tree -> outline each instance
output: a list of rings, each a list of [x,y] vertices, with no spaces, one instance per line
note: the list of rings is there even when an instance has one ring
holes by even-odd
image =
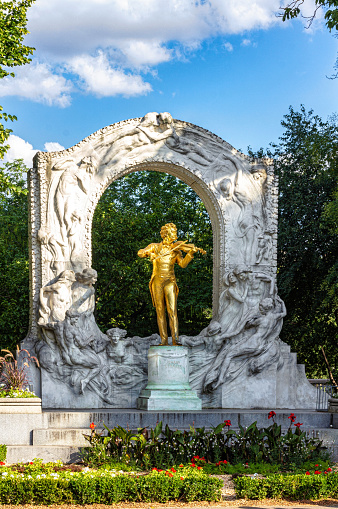
[[[35,0],[12,0],[10,1],[2,1],[0,4],[0,79],[9,76],[16,76],[9,68],[24,65],[32,60],[28,57],[33,53],[34,48],[23,45],[24,36],[29,33],[26,27],[27,23],[27,10]],[[6,127],[0,121],[0,159],[3,159],[5,152],[9,149],[8,145],[4,145],[12,130]],[[13,121],[17,119],[15,115],[11,115],[4,112],[2,106],[0,106],[0,120],[8,121],[9,120]],[[0,184],[3,180],[4,174],[0,172]]]
[[[337,343],[338,337],[338,238],[337,234],[338,144],[338,126],[332,121],[325,122],[302,106],[298,113],[292,107],[282,122],[284,132],[278,145],[274,145],[272,155],[275,160],[275,168],[280,180],[278,253],[278,283],[280,295],[285,301],[288,312],[283,328],[281,336],[299,355],[299,359],[306,364],[307,372],[311,377],[327,375],[320,348],[322,344],[331,365],[338,361]]]
[[[5,170],[11,184],[10,188],[0,188],[0,339],[0,347],[13,349],[24,337],[28,331],[29,311],[29,273],[28,250],[28,209],[26,184],[23,176],[28,171],[21,159],[12,163],[6,163]],[[19,194],[15,191],[15,187],[23,191]]]
[[[207,250],[207,256],[196,255],[192,263],[184,270],[179,267],[175,269],[179,290],[178,309],[180,334],[196,334],[210,322],[212,311],[212,231],[209,217],[203,204],[194,191],[175,177],[163,173],[142,171],[128,175],[112,184],[106,191],[98,204],[94,215],[92,232],[93,250],[93,266],[98,272],[96,318],[103,331],[115,326],[127,329],[129,335],[148,336],[157,331],[156,312],[152,304],[149,288],[149,282],[152,271],[152,265],[148,260],[140,259],[137,255],[138,250],[161,240],[159,233],[162,225],[171,221],[177,225],[179,238],[186,239]]]

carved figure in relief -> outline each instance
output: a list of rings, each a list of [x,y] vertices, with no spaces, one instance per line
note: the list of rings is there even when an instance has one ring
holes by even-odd
[[[221,324],[223,336],[230,337],[238,332],[242,325],[243,319],[246,315],[246,301],[248,290],[248,286],[247,282],[249,270],[246,266],[238,266],[232,271],[225,275],[224,279],[225,289],[220,295],[218,319],[219,323]]]
[[[258,237],[258,241],[255,264],[260,264],[263,260],[263,262],[268,263],[269,262],[271,258],[272,244],[272,232],[265,232],[264,235],[262,234]]]
[[[278,341],[278,336],[282,326],[282,320],[286,313],[285,305],[281,299],[276,296],[274,300],[270,298],[265,299],[260,303],[259,308],[260,314],[247,321],[242,331],[236,336],[232,337],[230,341],[226,342],[219,352],[213,365],[205,377],[204,384],[204,391],[209,392],[214,390],[222,384],[226,382],[228,383],[239,375],[246,367],[251,374],[256,374],[273,363],[278,362],[281,367],[282,359]]]
[[[92,175],[93,167],[86,162],[79,167],[73,160],[66,160],[53,166],[53,170],[63,170],[63,172],[59,179],[54,198],[55,212],[59,223],[61,235],[63,242],[68,244],[68,232],[70,231],[72,224],[72,215],[79,207],[78,192],[80,191],[87,195],[89,190],[89,186]]]
[[[132,158],[136,156],[149,151],[149,145],[154,144],[159,148],[161,144],[163,145],[166,139],[171,136],[176,136],[172,121],[172,116],[168,113],[163,115],[160,121],[158,112],[150,112],[145,115],[137,126],[133,127],[128,131],[116,136],[110,144],[111,148],[107,150],[103,163],[109,165],[118,163],[124,159],[127,155]]]
[[[265,298],[269,297],[272,298],[274,294],[275,288],[275,279],[264,273],[259,272],[257,273],[251,273],[248,280],[248,290],[247,294],[246,303],[247,308],[249,317],[258,311],[259,307],[259,303]]]
[[[65,268],[64,254],[64,250],[67,246],[63,241],[54,234],[48,231],[41,229],[38,232],[38,239],[41,244],[46,247],[47,251],[51,254],[50,268],[55,277],[62,272]]]
[[[63,329],[63,341],[59,343],[61,348],[61,355],[66,363],[74,367],[74,369],[82,369],[82,376],[78,378],[73,384],[76,392],[83,393],[85,388],[92,380],[96,380],[103,369],[100,358],[89,345],[96,340],[95,336],[89,336],[81,327],[79,323],[79,315],[74,315],[68,310]],[[108,387],[105,382],[104,388],[107,392]],[[104,378],[100,381],[104,383]],[[101,390],[103,388],[101,383]]]
[[[177,238],[177,227],[172,223],[168,223],[161,228],[161,232],[162,242],[150,244],[146,248],[138,250],[138,255],[142,258],[149,257],[153,264],[153,271],[149,286],[153,304],[156,307],[157,319],[162,345],[168,345],[168,340],[167,325],[165,313],[166,307],[168,313],[173,345],[178,344],[178,336],[177,300],[178,290],[174,270],[175,263],[184,268],[188,265],[193,258],[193,255],[199,251],[205,254],[205,251],[185,242],[176,242]],[[182,256],[182,251],[187,253],[185,257]]]
[[[65,319],[66,311],[70,308],[72,301],[72,286],[75,280],[75,276],[74,272],[70,270],[66,270],[60,274],[56,282],[48,286],[41,288],[40,293],[40,304],[39,313],[40,317],[38,321],[39,326],[46,325],[51,322],[61,322]]]

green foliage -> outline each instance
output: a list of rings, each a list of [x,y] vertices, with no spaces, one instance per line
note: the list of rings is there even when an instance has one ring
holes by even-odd
[[[186,464],[190,462],[191,466],[204,469],[207,463],[213,463],[220,473],[225,473],[228,464],[243,463],[263,463],[281,465],[285,468],[293,468],[297,467],[306,461],[310,461],[321,457],[321,442],[315,438],[308,438],[304,432],[290,420],[290,426],[286,432],[282,432],[281,426],[275,423],[265,428],[258,428],[256,421],[246,428],[239,425],[239,431],[232,430],[229,426],[223,423],[210,430],[191,427],[190,431],[173,430],[159,422],[154,429],[138,429],[137,434],[118,426],[110,429],[105,426],[106,434],[92,430],[91,435],[85,435],[91,446],[84,451],[84,460],[91,466],[97,466],[109,462],[109,458],[115,462],[122,462],[148,470],[153,467],[160,468],[167,468],[172,465]]]
[[[298,113],[292,107],[282,122],[284,132],[278,145],[274,145],[271,154],[275,160],[275,170],[279,178],[279,225],[278,248],[278,281],[279,293],[285,302],[288,314],[284,321],[281,337],[295,351],[299,354],[299,361],[305,363],[308,375],[313,378],[327,376],[326,369],[319,345],[322,345],[332,366],[337,365],[338,355],[336,347],[338,336],[337,312],[338,308],[338,236],[332,225],[337,223],[336,192],[338,188],[338,125],[331,121],[325,122],[302,106]]]
[[[0,462],[4,462],[6,460],[7,452],[7,446],[3,444],[0,444]]]
[[[38,364],[38,360],[34,357],[25,349],[20,350],[18,346],[17,347],[16,356],[6,349],[2,350],[6,354],[0,358],[0,382],[1,392],[5,392],[8,395],[13,394],[13,391],[18,391],[18,394],[25,392],[29,384],[26,369],[29,365],[30,360]]]
[[[323,8],[325,13],[324,18],[326,21],[326,25],[330,32],[333,28],[334,29],[338,30],[338,0],[315,0],[315,6],[313,14],[310,16],[305,16],[301,14],[301,7],[305,0],[293,0],[286,6],[280,8],[284,11],[282,17],[283,21],[295,18],[301,15],[309,20],[309,24],[311,24],[316,15],[318,9]]]
[[[37,397],[34,392],[28,390],[19,390],[11,388],[12,389],[6,390],[2,390],[1,385],[0,383],[0,398],[8,397],[9,398],[30,398]]]
[[[32,60],[28,57],[33,53],[34,48],[23,45],[24,36],[29,33],[26,27],[27,23],[27,10],[35,0],[12,0],[10,1],[4,1],[0,2],[0,79],[9,76],[14,77],[14,73],[7,69],[26,64]],[[0,159],[2,159],[8,147],[4,145],[12,130],[7,128],[0,121]],[[17,120],[15,116],[4,113],[0,105],[0,120],[9,121]],[[6,180],[2,180],[2,174],[0,171],[0,188],[5,184]]]
[[[180,292],[178,302],[178,312],[181,334],[196,334],[208,324],[211,318],[212,282],[212,231],[209,217],[203,204],[194,191],[184,183],[172,176],[164,173],[142,171],[131,174],[113,183],[106,191],[97,205],[93,220],[92,234],[93,248],[93,266],[98,272],[96,319],[102,330],[117,326],[128,330],[128,335],[148,336],[157,331],[156,311],[152,304],[149,288],[149,282],[152,271],[152,263],[137,256],[138,250],[153,242],[161,241],[159,232],[162,225],[171,221],[177,225],[179,239],[187,240],[206,250],[207,256],[196,255],[192,263],[185,269],[175,268],[176,276]]]
[[[24,337],[28,330],[29,308],[29,273],[28,250],[28,214],[27,191],[24,176],[27,170],[22,161],[18,160],[13,163],[5,165],[6,174],[12,186],[0,187],[0,339],[0,348],[14,349],[16,344]]]
[[[282,498],[294,500],[315,500],[327,498],[337,498],[338,494],[338,473],[309,474],[287,475],[274,474],[264,478],[238,477],[234,479],[236,493],[239,498],[255,499],[258,500],[266,498]]]
[[[129,474],[119,474],[115,471],[107,470],[72,472],[52,472],[42,473],[41,469],[35,468],[30,472],[20,473],[2,467],[0,479],[0,503],[5,504],[59,504],[64,503],[83,504],[111,504],[125,501],[134,502],[167,502],[171,500],[177,500],[190,502],[195,500],[204,501],[215,501],[220,499],[220,490],[223,483],[220,479],[211,478],[200,472],[191,472],[186,475],[176,472],[152,472],[147,475],[137,476]]]

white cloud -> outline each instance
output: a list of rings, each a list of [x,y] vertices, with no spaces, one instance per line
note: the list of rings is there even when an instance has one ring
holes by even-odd
[[[57,142],[46,142],[44,145],[44,147],[45,151],[50,152],[62,151],[66,148]]]
[[[233,46],[230,42],[226,42],[224,45],[225,49],[229,52],[232,52],[233,50]]]
[[[48,65],[44,63],[35,62],[30,65],[26,65],[18,68],[15,72],[15,78],[7,77],[0,81],[0,96],[6,96],[15,95],[22,98],[30,99],[37,102],[62,107],[70,106],[70,93],[72,89],[72,84],[62,76],[53,73]]]
[[[153,66],[168,61],[172,58],[172,51],[166,48],[158,41],[150,41],[132,40],[120,45],[120,47],[129,65],[138,68],[144,66]]]
[[[147,93],[152,90],[151,85],[143,81],[142,76],[129,73],[127,74],[122,70],[111,67],[107,57],[103,52],[99,52],[98,56],[94,57],[84,55],[76,57],[69,61],[69,69],[81,79],[84,90],[94,94],[99,97],[110,96],[120,94],[128,97]]]
[[[23,159],[26,166],[32,167],[32,160],[37,150],[34,150],[32,145],[21,138],[15,135],[10,135],[8,141],[8,145],[10,145],[10,148],[5,155],[4,162],[11,162],[16,159]]]
[[[253,42],[249,39],[243,39],[241,43],[242,46],[250,46],[252,43]]]
[[[186,52],[197,51],[208,37],[242,34],[255,29],[266,29],[281,21],[274,15],[279,8],[280,0],[90,0],[38,0],[28,11],[28,28],[31,32],[25,40],[26,44],[36,47],[35,58],[40,61],[18,69],[16,79],[7,78],[0,83],[0,95],[14,95],[50,105],[65,107],[70,104],[72,93],[81,90],[100,97],[122,94],[128,97],[148,93],[153,89],[144,77],[145,73],[153,74],[157,65],[175,59],[184,60]],[[233,50],[231,43],[224,43],[228,52]]]
[[[10,147],[6,153],[4,158],[4,162],[12,162],[16,159],[22,159],[27,167],[32,167],[32,161],[34,156],[38,150],[33,148],[33,147],[30,143],[15,135],[10,135],[7,143]],[[52,151],[59,151],[65,148],[57,142],[46,142],[44,146],[44,150],[49,152]]]

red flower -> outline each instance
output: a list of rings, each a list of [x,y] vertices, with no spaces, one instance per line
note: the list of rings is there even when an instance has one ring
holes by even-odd
[[[33,462],[29,462],[30,466],[31,465],[35,464]]]
[[[169,477],[173,477],[173,474],[169,472],[167,472],[167,474]]]
[[[155,467],[151,469],[153,470],[151,471],[157,471],[157,468]]]
[[[223,463],[226,464],[227,464],[227,460],[223,460]]]
[[[272,418],[277,415],[276,414],[274,411],[270,411],[268,415],[268,419]]]
[[[323,471],[325,472],[323,473],[328,475],[328,472],[327,471]]]
[[[197,469],[200,470],[203,468],[199,466],[198,465]]]
[[[179,467],[181,467],[181,468],[185,466],[182,464],[180,464]]]
[[[94,423],[95,422],[92,422],[89,427],[90,427],[91,430],[94,430],[96,426]]]
[[[318,467],[319,465],[320,464],[315,464],[315,467]]]
[[[192,458],[194,459],[199,459],[199,456],[197,455]]]
[[[196,466],[193,462],[190,466],[193,468],[196,467]]]
[[[289,417],[287,418],[292,420],[290,421],[293,423],[296,419],[296,417],[294,413],[291,413]]]
[[[224,422],[226,426],[230,427],[231,425],[231,420],[225,420]]]
[[[299,423],[299,422],[293,425],[296,426],[298,428],[300,428],[301,425],[303,425],[303,423]]]
[[[181,477],[179,478],[182,480],[185,478]]]
[[[329,466],[327,469],[327,472],[332,472],[332,470]]]
[[[1,461],[0,460],[0,465],[5,465],[5,462]]]
[[[172,466],[171,471],[175,473],[177,472]]]
[[[158,469],[158,472],[162,472],[163,470],[162,469]]]
[[[317,470],[315,470],[314,474],[321,474],[321,471]]]
[[[310,475],[310,472],[308,471],[304,474],[309,475]]]

